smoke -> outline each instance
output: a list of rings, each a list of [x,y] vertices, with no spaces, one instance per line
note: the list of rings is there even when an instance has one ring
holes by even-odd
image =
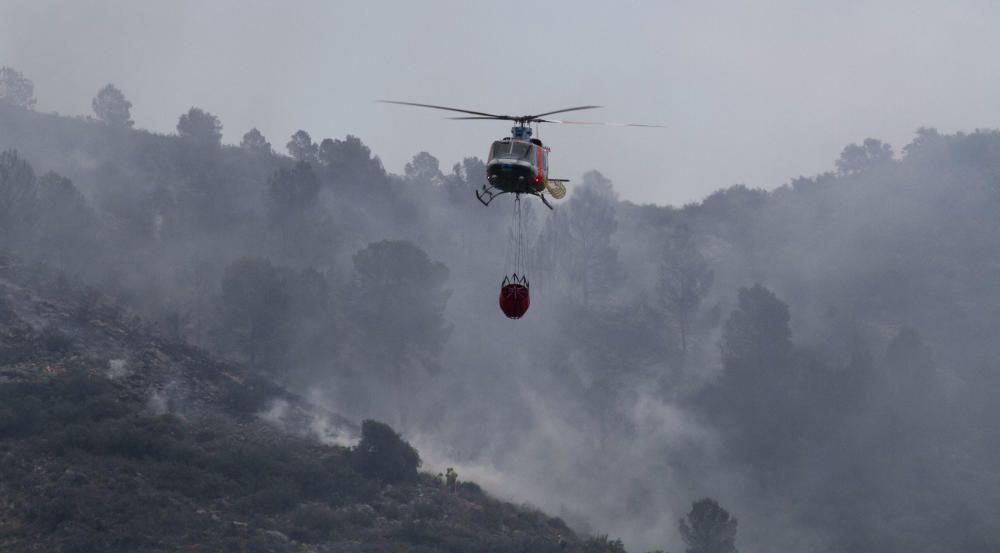
[[[360,438],[356,429],[331,413],[318,412],[315,407],[308,405],[293,405],[284,399],[277,399],[270,402],[268,407],[257,414],[258,418],[288,433],[314,439],[325,445],[333,446],[350,447],[356,444]]]
[[[144,316],[163,333],[230,358],[289,385],[320,407],[307,409],[278,399],[259,411],[258,417],[288,432],[345,447],[357,441],[356,421],[370,417],[390,423],[418,447],[430,473],[451,466],[498,497],[535,505],[581,529],[623,538],[630,549],[681,549],[676,522],[697,498],[715,497],[741,521],[738,542],[745,551],[870,549],[903,536],[918,536],[932,546],[959,535],[996,536],[989,515],[1000,501],[989,485],[996,435],[981,422],[995,418],[997,293],[997,132],[948,135],[922,130],[902,158],[843,159],[839,173],[797,179],[771,193],[735,186],[686,207],[639,206],[615,200],[614,192],[572,195],[553,213],[535,211],[532,305],[524,319],[509,322],[496,309],[510,205],[500,200],[486,209],[474,202],[476,159],[451,174],[392,176],[359,144],[307,162],[322,190],[315,198],[286,196],[270,177],[295,165],[290,158],[220,146],[198,149],[182,138],[108,129],[93,122],[55,118],[0,106],[0,145],[18,147],[39,175],[53,168],[71,178],[97,216],[91,226],[69,224],[85,209],[58,198],[37,211],[49,215],[9,247],[91,283]],[[753,378],[733,380],[735,368],[724,369],[718,350],[741,287],[766,286],[790,312],[791,351],[784,366],[753,367]],[[682,347],[679,318],[660,287],[664,269],[690,260],[674,253],[684,235],[713,272],[712,288],[694,302]],[[148,409],[158,414],[183,412],[188,398],[183,384],[171,382],[150,391]],[[138,369],[117,358],[105,370],[112,379]],[[927,517],[944,509],[941,519],[965,530],[941,531]],[[293,215],[281,220],[274,203],[290,197]],[[942,507],[926,497],[926,489],[948,499]],[[764,316],[749,327],[762,330],[774,322]],[[354,261],[359,250],[370,254],[364,268]],[[604,181],[593,173],[579,187]],[[375,245],[392,240],[381,258]]]
[[[110,359],[108,362],[108,368],[105,374],[109,379],[114,380],[119,379],[129,374],[129,370],[125,359]]]
[[[148,393],[146,403],[146,409],[154,416],[170,415],[185,419],[195,419],[203,412],[203,408],[197,404],[191,394],[189,385],[180,377],[172,377],[164,383],[153,386]]]

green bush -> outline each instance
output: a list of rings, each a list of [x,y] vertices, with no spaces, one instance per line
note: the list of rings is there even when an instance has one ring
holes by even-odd
[[[24,512],[24,516],[26,521],[40,530],[48,533],[54,531],[58,526],[67,521],[72,520],[77,509],[74,499],[66,494],[56,493],[51,489],[46,493],[38,494]]]
[[[583,543],[581,551],[585,553],[626,553],[621,539],[611,539],[606,535],[599,535],[588,539]]]
[[[300,505],[292,514],[290,518],[293,525],[290,537],[299,541],[316,542],[327,540],[335,534],[340,523],[338,514],[332,509],[325,505],[314,503]]]
[[[388,425],[372,420],[364,420],[362,426],[362,437],[359,443],[352,451],[352,464],[357,471],[366,477],[379,479],[386,482],[415,482],[419,476],[417,470],[421,462],[418,452]]]
[[[17,396],[0,393],[0,438],[19,437],[31,434],[39,427],[39,423],[43,416],[43,403],[39,398],[31,396]]]
[[[47,443],[48,451],[63,455],[69,447],[96,454],[116,456],[128,459],[148,459],[163,460],[182,459],[189,456],[190,452],[176,437],[166,433],[160,433],[166,426],[154,420],[145,419],[117,420],[113,422],[68,425],[59,431],[51,433]]]
[[[485,496],[485,493],[479,485],[473,482],[464,481],[458,483],[458,491],[461,496],[468,498],[480,498]]]
[[[369,528],[375,525],[375,521],[377,517],[377,513],[373,508],[366,504],[362,504],[348,508],[342,516],[342,519],[354,526],[365,528]]]
[[[217,474],[209,472],[191,464],[191,460],[177,460],[164,463],[157,467],[156,476],[157,486],[163,489],[174,490],[188,497],[206,499],[214,499],[224,496],[233,487],[229,481]]]
[[[230,384],[223,393],[222,402],[223,408],[233,415],[242,416],[254,415],[265,409],[270,401],[274,399],[274,390],[257,383],[248,383],[246,384]]]
[[[46,326],[41,332],[38,338],[38,342],[41,348],[46,352],[52,354],[63,354],[69,351],[73,345],[73,341],[69,336],[52,326]]]
[[[35,382],[17,382],[0,384],[0,437],[26,436],[36,432],[43,426],[52,426],[51,423],[77,423],[102,420],[121,416],[127,408],[114,398],[114,387],[102,379],[92,377],[80,371],[69,371],[57,379]]]
[[[76,535],[67,540],[60,548],[60,553],[102,553],[108,551],[107,541],[103,537],[98,534],[89,533],[84,535]]]
[[[284,513],[292,509],[299,503],[300,497],[299,490],[294,489],[283,481],[279,480],[268,486],[243,498],[239,502],[239,507],[246,513],[261,513],[271,515]]]
[[[72,316],[75,321],[81,323],[89,323],[91,319],[95,316],[100,305],[101,295],[95,288],[86,288],[80,292],[77,298],[77,303],[72,312]]]
[[[434,528],[431,524],[420,521],[410,521],[405,523],[391,533],[392,537],[409,543],[414,545],[435,546],[441,544],[444,538],[443,533]]]
[[[129,410],[128,405],[118,399],[116,386],[104,378],[91,376],[82,370],[71,370],[50,381],[44,389],[32,391],[44,399],[49,408],[47,415],[56,421],[66,423],[97,421],[123,417]]]
[[[255,447],[251,445],[239,445],[222,449],[211,454],[206,460],[207,468],[239,483],[241,487],[254,491],[268,487],[278,477],[285,474],[285,466],[284,461],[286,456],[282,456],[283,451],[273,448]]]
[[[6,291],[0,288],[0,324],[6,324],[16,320],[17,317],[12,307]]]
[[[13,365],[24,361],[33,360],[38,355],[35,349],[35,345],[28,332],[21,329],[8,329],[6,337],[0,337],[0,365]]]
[[[195,435],[195,441],[200,444],[211,442],[217,439],[218,435],[214,430],[206,429],[198,431]]]
[[[413,511],[416,518],[423,519],[435,519],[441,517],[444,513],[444,506],[441,500],[433,500],[415,502],[413,505]]]

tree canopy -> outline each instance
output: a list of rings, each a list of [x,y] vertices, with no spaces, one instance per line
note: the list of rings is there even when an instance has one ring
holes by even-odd
[[[285,328],[289,297],[284,278],[279,269],[266,259],[245,257],[232,262],[225,270],[221,283],[221,306],[222,312],[220,331],[234,347],[244,354],[253,368],[273,369],[275,361],[280,359],[286,339]]]
[[[738,293],[738,307],[732,313],[725,323],[722,341],[722,352],[723,362],[727,370],[765,370],[784,365],[792,349],[789,308],[774,293],[757,283],[753,286],[741,288]]]
[[[303,130],[297,130],[292,136],[286,147],[289,154],[295,161],[310,163],[316,160],[318,152],[318,146],[313,142],[309,133]]]
[[[421,463],[418,452],[388,425],[374,420],[365,420],[362,424],[362,437],[358,444],[353,448],[352,455],[353,464],[356,470],[367,477],[377,478],[390,483],[413,481],[417,479],[417,470]]]
[[[693,502],[691,511],[683,518],[679,520],[679,529],[686,546],[685,553],[738,553],[735,544],[738,521],[733,517],[713,499],[706,498]]]
[[[852,144],[845,147],[836,163],[837,167],[841,174],[849,176],[856,176],[871,169],[887,163],[893,161],[893,151],[891,145],[884,143],[877,139],[867,138],[862,145]]]
[[[97,118],[114,127],[132,127],[134,123],[131,118],[130,111],[132,104],[128,101],[120,90],[112,84],[109,84],[100,90],[92,101],[92,107]]]
[[[241,139],[240,147],[256,155],[271,155],[273,152],[271,145],[257,128],[251,128]]]
[[[0,100],[21,108],[30,109],[34,108],[36,101],[34,94],[34,83],[20,72],[13,68],[6,66],[0,67]]]
[[[7,248],[16,249],[31,234],[31,226],[37,214],[38,206],[38,192],[35,174],[31,166],[16,153],[15,150],[0,152],[0,244]]]
[[[200,146],[215,148],[221,146],[222,130],[222,125],[218,118],[212,114],[193,106],[187,113],[181,115],[177,124],[177,130],[180,136]]]

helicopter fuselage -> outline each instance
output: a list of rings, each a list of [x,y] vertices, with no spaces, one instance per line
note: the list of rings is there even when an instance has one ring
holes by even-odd
[[[379,100],[382,102],[461,113],[463,116],[450,118],[465,120],[490,120],[511,121],[515,123],[511,130],[511,137],[495,141],[492,145],[486,166],[488,182],[475,192],[477,198],[483,205],[487,205],[498,196],[504,194],[531,194],[537,196],[548,208],[553,209],[543,193],[547,189],[553,198],[558,199],[565,197],[566,189],[564,185],[569,180],[549,178],[548,158],[549,148],[544,147],[540,140],[532,138],[532,124],[549,123],[566,124],[653,127],[661,127],[656,125],[625,123],[608,123],[588,121],[567,121],[547,118],[552,115],[576,111],[595,109],[601,106],[587,105],[566,108],[528,115],[497,114],[438,105],[388,100]]]
[[[505,138],[493,142],[487,162],[486,172],[489,185],[504,192],[518,194],[538,194],[545,190],[545,186],[549,149],[534,141]]]

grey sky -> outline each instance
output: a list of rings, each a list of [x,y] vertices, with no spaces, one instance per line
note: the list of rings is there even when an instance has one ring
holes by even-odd
[[[178,116],[194,104],[221,117],[227,142],[235,142],[254,125],[281,151],[294,130],[305,129],[316,139],[356,134],[396,173],[420,149],[432,152],[446,171],[463,156],[484,156],[490,140],[509,131],[504,123],[446,121],[436,112],[373,103],[378,97],[443,104],[488,111],[535,112],[588,103],[607,106],[578,118],[665,123],[668,130],[546,126],[540,136],[553,147],[553,173],[576,180],[589,168],[610,176],[622,198],[638,202],[685,203],[737,182],[772,188],[796,176],[828,170],[844,145],[873,135],[902,148],[920,125],[948,131],[995,127],[1000,119],[1000,33],[1000,3],[990,2],[457,2],[72,2],[0,0],[0,65],[14,65],[35,82],[39,110],[89,115],[91,98],[107,81],[117,84],[134,104],[133,116],[140,128],[172,133]]]

